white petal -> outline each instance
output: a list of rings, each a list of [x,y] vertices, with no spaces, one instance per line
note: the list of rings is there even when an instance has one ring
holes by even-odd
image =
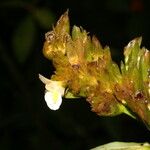
[[[40,74],[39,75],[39,79],[45,84],[52,82],[51,81],[50,79],[46,78]]]
[[[45,100],[48,106],[51,110],[58,110],[59,109],[62,102],[62,98],[60,93],[56,91],[48,91],[46,92],[44,98],[45,96]]]
[[[52,81],[51,79],[51,82],[45,85],[46,90],[49,91],[54,91],[52,90],[58,91],[61,95],[62,97],[64,94],[65,89],[62,85],[62,82],[60,81]]]

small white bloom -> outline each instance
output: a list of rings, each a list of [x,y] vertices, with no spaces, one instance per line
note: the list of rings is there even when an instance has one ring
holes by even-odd
[[[62,84],[63,84],[62,81],[54,81],[50,80],[39,74],[39,79],[45,84],[45,88],[46,90],[45,95],[44,97],[46,102],[48,106],[51,110],[57,110],[59,109],[62,102],[62,97],[64,94],[65,89]]]
[[[59,109],[62,102],[62,98],[60,94],[61,93],[59,93],[56,91],[46,91],[45,96],[44,97],[48,107],[52,110],[58,110]]]

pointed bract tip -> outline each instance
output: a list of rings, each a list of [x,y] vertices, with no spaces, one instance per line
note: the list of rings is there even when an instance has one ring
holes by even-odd
[[[68,9],[63,15],[61,15],[60,19],[57,21],[55,29],[56,33],[61,34],[62,34],[62,35],[70,32],[70,25],[68,13]]]
[[[136,41],[139,45],[140,46],[142,42],[142,36],[135,38]]]
[[[138,37],[136,38],[135,38],[131,41],[128,43],[127,48],[130,47],[134,47],[136,43],[137,44],[140,46],[142,41],[142,37]]]
[[[92,41],[95,47],[99,49],[100,47],[102,50],[102,45],[101,44],[97,37],[95,36],[96,35],[92,36]]]
[[[69,9],[67,9],[64,14],[65,15],[67,15],[67,17],[69,13]]]

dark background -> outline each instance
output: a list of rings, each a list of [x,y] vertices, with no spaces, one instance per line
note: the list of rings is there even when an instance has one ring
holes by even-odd
[[[51,29],[53,23],[54,25],[62,13],[69,9],[69,14],[71,22],[71,26],[75,24],[82,27],[91,33],[91,35],[95,34],[99,39],[103,46],[108,45],[110,46],[113,58],[118,64],[123,57],[123,47],[131,40],[136,37],[141,36],[143,37],[143,45],[150,49],[150,42],[149,38],[150,32],[150,1],[134,0],[73,0],[19,0],[1,0],[0,3],[0,150],[51,150],[86,150],[97,146],[103,144],[114,141],[119,141],[150,142],[150,133],[142,122],[133,119],[123,115],[111,118],[112,117],[100,117],[90,111],[90,106],[84,99],[70,100],[64,99],[61,108],[57,111],[52,111],[47,107],[43,97],[44,93],[44,85],[38,80],[38,73],[40,73],[47,77],[48,77],[53,73],[54,69],[51,62],[43,57],[42,50],[44,40],[44,34]]]

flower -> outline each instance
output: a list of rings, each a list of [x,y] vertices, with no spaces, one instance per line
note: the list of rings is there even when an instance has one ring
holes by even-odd
[[[61,81],[54,81],[50,80],[39,74],[39,78],[45,85],[45,93],[44,97],[48,107],[52,110],[57,110],[59,109],[62,102],[62,96],[64,95],[65,89],[63,86],[63,82]]]

